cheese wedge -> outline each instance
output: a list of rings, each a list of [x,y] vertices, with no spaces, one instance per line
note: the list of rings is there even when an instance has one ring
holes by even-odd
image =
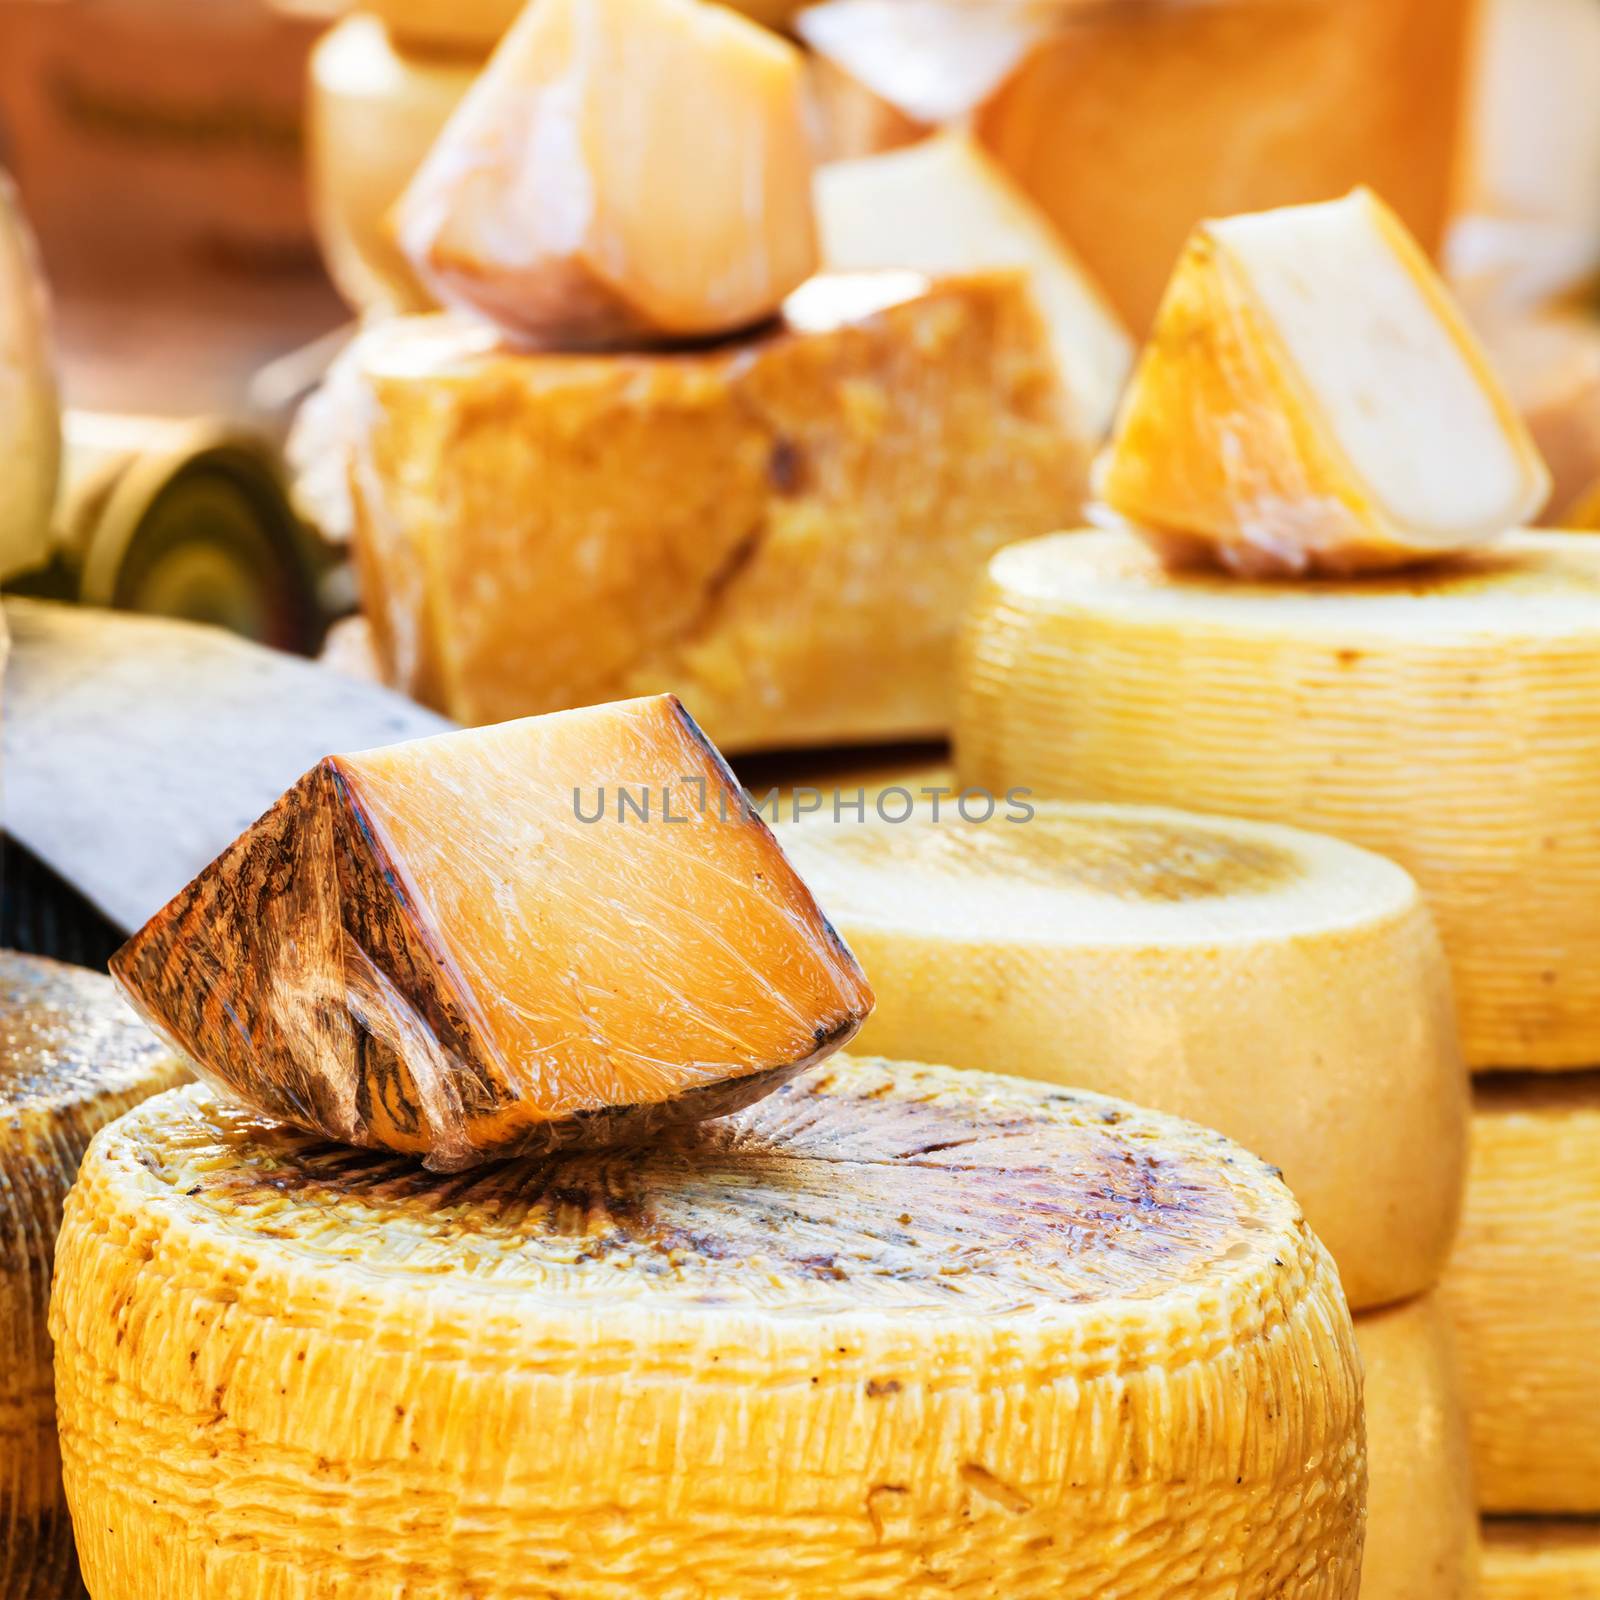
[[[63,1228],[52,1318],[66,1477],[91,1590],[186,1600],[255,1593],[288,1600],[560,1594],[567,1600],[713,1595],[870,1600],[915,1587],[1028,1600],[1087,1600],[1115,1588],[1209,1600],[1354,1600],[1365,1484],[1357,1356],[1333,1266],[1275,1174],[1220,1136],[1115,1101],[976,1074],[842,1057],[742,1112],[624,1155],[566,1153],[444,1181],[410,1163],[315,1143],[192,1089],[163,1097],[95,1144]]]
[[[1473,1123],[1470,1177],[1460,1238],[1443,1288],[1456,1323],[1467,1377],[1479,1503],[1485,1511],[1515,1513],[1600,1513],[1600,1368],[1594,1359],[1600,1336],[1600,1073],[1562,1079],[1495,1078],[1478,1085]]]
[[[919,801],[908,820],[901,800],[867,805],[865,822],[820,805],[809,821],[783,831],[786,849],[873,980],[878,1005],[861,1038],[865,1049],[968,1068],[997,1067],[1032,1078],[1124,1096],[1216,1127],[1279,1167],[1335,1259],[1352,1306],[1376,1306],[1430,1288],[1443,1270],[1458,1218],[1466,1155],[1468,1096],[1443,956],[1414,882],[1394,864],[1333,840],[1292,830],[1158,809],[1084,806],[955,790]]]
[[[985,559],[1006,541],[1057,526],[1082,499],[1084,451],[1065,426],[1047,341],[1021,281],[1006,275],[931,283],[913,273],[818,278],[790,301],[783,333],[693,354],[591,357],[515,352],[463,319],[412,319],[376,327],[355,346],[344,370],[352,428],[324,433],[326,449],[347,453],[363,599],[389,681],[464,722],[483,722],[627,695],[674,690],[724,749],[741,750],[941,736],[950,718],[952,648],[959,617]]]
[[[452,734],[324,760],[115,954],[112,971],[153,1023],[229,1093],[283,1121],[354,1144],[414,1152],[435,1170],[457,1170],[496,1157],[559,1145],[637,1139],[672,1121],[718,1115],[750,1102],[848,1042],[872,1003],[860,971],[761,822],[746,811],[731,772],[670,695]]]
[[[1098,439],[1107,432],[1133,358],[1131,342],[1099,291],[1041,213],[965,129],[952,129],[905,149],[821,166],[816,176],[816,198],[823,259],[828,267],[845,270],[908,267],[936,274],[1012,267],[1024,270],[1050,331],[1057,365],[1077,423],[1086,437]]]
[[[64,1201],[88,1142],[97,1130],[146,1097],[187,1080],[187,1071],[134,1017],[106,978],[84,970],[0,950],[0,1374],[0,1592],[9,1600],[62,1600],[77,1587],[71,1522],[61,1484],[50,1349],[46,1319],[54,1249]]]
[[[1481,542],[1529,519],[1549,495],[1549,476],[1526,430],[1442,285],[1394,215],[1368,191],[1358,190],[1341,200],[1203,223],[1186,246],[1120,411],[1113,440],[1095,466],[1095,489],[1109,508],[1183,554],[1201,556],[1246,573],[1341,571],[1403,565]]]
[[[1468,1442],[1463,1381],[1449,1323],[1435,1293],[1355,1318],[1356,1338],[1363,1365],[1369,1465],[1369,1512],[1360,1591],[1361,1600],[1479,1600],[1481,1551]]]
[[[1600,1521],[1485,1518],[1483,1525],[1484,1559],[1483,1600],[1594,1600],[1600,1593]]]
[[[559,345],[600,346],[726,333],[767,319],[817,264],[803,63],[798,49],[724,7],[695,0],[541,0],[522,12],[405,192],[396,215],[400,244],[422,280],[441,302],[470,307],[520,335]],[[695,114],[683,114],[691,91]]]
[[[1437,922],[1452,966],[1465,1052],[1470,1065],[1578,1068],[1600,1060],[1600,842],[1592,799],[1600,789],[1600,540],[1586,535],[1521,533],[1443,566],[1382,580],[1274,584],[1168,571],[1140,539],[1091,531],[1020,543],[992,559],[963,644],[955,758],[960,779],[998,791],[1025,784],[1040,798],[1170,804],[1314,828],[1393,857],[1416,876]]]

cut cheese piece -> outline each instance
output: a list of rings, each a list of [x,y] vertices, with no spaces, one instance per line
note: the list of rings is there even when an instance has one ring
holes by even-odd
[[[1600,1073],[1562,1079],[1496,1078],[1479,1085],[1473,1122],[1470,1179],[1460,1238],[1443,1289],[1457,1326],[1471,1401],[1472,1436],[1480,1507],[1493,1513],[1600,1512],[1600,1362],[1600,1088]]]
[[[1393,857],[1414,874],[1431,906],[1452,966],[1466,1058],[1474,1066],[1581,1067],[1600,1060],[1600,839],[1593,799],[1600,790],[1600,539],[1585,535],[1523,533],[1428,571],[1348,582],[1253,584],[1215,575],[1169,573],[1146,544],[1126,534],[1089,532],[1020,543],[992,559],[964,641],[955,755],[961,780],[998,791],[1026,784],[1040,797],[1184,806],[1317,829]]]
[[[307,111],[308,181],[318,237],[331,278],[355,310],[377,314],[425,309],[432,304],[390,234],[389,212],[477,74],[481,62],[455,57],[409,57],[396,49],[378,18],[358,13],[344,19],[318,42],[310,57]]]
[[[1568,1519],[1511,1519],[1490,1517],[1484,1520],[1483,1600],[1595,1600],[1600,1594],[1600,1521]]]
[[[187,1071],[135,1018],[107,979],[91,972],[0,950],[0,1374],[0,1592],[9,1600],[62,1600],[77,1587],[71,1523],[62,1489],[46,1318],[55,1242],[64,1201],[90,1139],[101,1127],[146,1097],[185,1081]]]
[[[287,1600],[559,1594],[566,1600],[708,1596],[874,1600],[914,1588],[1023,1600],[1089,1600],[1113,1591],[1213,1600],[1355,1600],[1365,1480],[1356,1349],[1332,1264],[1275,1174],[1218,1135],[1111,1100],[967,1073],[841,1057],[739,1114],[622,1154],[562,1154],[441,1181],[408,1162],[337,1149],[257,1120],[198,1089],[162,1097],[96,1144],[72,1201],[59,1250],[53,1316],[66,1478],[92,1590],[182,1600],[251,1593]]]
[[[1404,1304],[1358,1317],[1354,1326],[1363,1366],[1369,1466],[1369,1510],[1359,1600],[1479,1600],[1480,1541],[1467,1434],[1466,1404],[1460,1367],[1447,1316],[1433,1293]]]
[[[112,970],[155,1024],[229,1092],[281,1120],[355,1144],[416,1152],[435,1170],[454,1170],[527,1149],[640,1138],[666,1122],[719,1115],[763,1095],[850,1039],[872,1003],[860,971],[761,822],[746,812],[732,774],[670,695],[326,758],[116,954]]]
[[[1448,976],[1435,932],[1412,880],[1394,864],[1336,841],[1287,829],[1153,809],[1081,806],[954,791],[921,801],[908,821],[902,803],[869,807],[865,823],[826,812],[783,833],[786,849],[870,975],[878,1002],[861,1044],[885,1054],[1009,1072],[1122,1096],[1215,1126],[1279,1167],[1337,1262],[1352,1306],[1374,1306],[1417,1293],[1438,1281],[1456,1228],[1466,1159],[1468,1082],[1458,1049]]]
[[[1526,521],[1548,497],[1549,476],[1521,421],[1444,288],[1398,220],[1370,192],[1358,190],[1341,200],[1204,223],[1189,240],[1119,413],[1114,438],[1096,465],[1095,489],[1112,510],[1184,554],[1200,554],[1246,573],[1338,571],[1401,565],[1474,544]]]
[[[797,48],[723,7],[694,0],[540,0],[521,14],[405,192],[397,212],[398,237],[420,277],[442,302],[471,307],[518,334],[554,344],[595,346],[724,333],[765,320],[817,265],[803,61]],[[694,115],[685,116],[685,94],[693,96]]]
[[[935,274],[1007,267],[1023,268],[1050,330],[1059,372],[1079,425],[1087,438],[1105,435],[1132,363],[1132,344],[1098,290],[1040,212],[964,129],[945,131],[907,149],[821,166],[815,179],[818,219],[825,265],[842,270],[907,267]]]
[[[1085,450],[1067,431],[1046,338],[1020,281],[1004,275],[931,284],[912,273],[814,279],[792,303],[788,330],[743,344],[690,354],[589,357],[511,352],[484,329],[450,318],[398,320],[371,330],[343,368],[358,434],[350,462],[363,601],[389,681],[464,722],[487,721],[631,694],[673,689],[725,750],[940,736],[949,723],[954,630],[984,560],[1004,542],[1055,527],[1081,501]]]

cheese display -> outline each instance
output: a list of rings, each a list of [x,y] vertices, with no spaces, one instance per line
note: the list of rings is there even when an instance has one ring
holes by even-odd
[[[952,129],[904,149],[823,165],[816,176],[817,213],[824,264],[842,270],[906,267],[937,274],[1007,267],[1023,269],[1051,332],[1059,371],[1079,427],[1091,439],[1105,435],[1133,359],[1131,342],[1098,290],[1040,212],[966,130]]]
[[[519,335],[564,346],[606,346],[725,333],[767,320],[817,265],[803,59],[796,47],[720,5],[693,0],[542,0],[524,10],[460,105],[400,200],[394,225],[406,256],[438,301],[470,307]],[[685,85],[692,85],[696,116],[683,116]]]
[[[1222,575],[1170,573],[1146,544],[1126,533],[1088,531],[1021,543],[993,557],[964,638],[955,749],[960,780],[996,791],[1027,784],[1037,797],[1184,806],[1314,828],[1392,856],[1414,874],[1431,906],[1452,965],[1465,1053],[1471,1065],[1575,1069],[1600,1060],[1600,843],[1592,806],[1600,778],[1600,540],[1587,535],[1524,532],[1431,569],[1344,582],[1250,583]]]
[[[1600,1521],[1490,1518],[1484,1521],[1483,1600],[1593,1600],[1600,1595]]]
[[[1110,509],[1185,555],[1202,555],[1249,574],[1399,566],[1480,542],[1528,520],[1548,497],[1549,477],[1526,430],[1448,294],[1396,217],[1367,190],[1340,200],[1206,222],[1190,237],[1118,415],[1115,436],[1095,469],[1095,490]]]
[[[1480,1550],[1461,1373],[1448,1321],[1434,1294],[1356,1318],[1356,1338],[1363,1365],[1369,1468],[1369,1513],[1360,1592],[1361,1600],[1480,1600]]]
[[[517,352],[479,325],[447,317],[396,320],[373,329],[353,348],[343,373],[357,438],[326,435],[328,449],[348,452],[363,600],[388,681],[463,722],[484,722],[633,694],[676,691],[722,749],[743,750],[941,736],[950,721],[954,635],[985,559],[1006,542],[1055,527],[1081,502],[1085,452],[1066,426],[1047,339],[1021,280],[1006,274],[932,282],[912,272],[819,277],[788,302],[786,328],[753,340],[691,353],[590,356]]]
[[[748,812],[732,773],[671,695],[450,734],[322,761],[115,955],[111,969],[154,1025],[232,1094],[282,1120],[350,1143],[417,1153],[436,1171],[554,1145],[638,1139],[665,1122],[719,1115],[766,1093],[851,1039],[872,1003],[866,981],[763,824]]]
[[[104,975],[0,950],[0,1370],[6,1377],[0,1388],[0,1592],[9,1600],[63,1600],[77,1583],[71,1524],[62,1490],[46,1318],[55,1241],[64,1201],[86,1147],[97,1130],[143,1099],[186,1080],[186,1070],[133,1016]]]
[[[944,1069],[841,1057],[735,1116],[669,1134],[644,1151],[556,1155],[442,1180],[403,1160],[336,1148],[253,1117],[196,1088],[154,1100],[95,1143],[67,1212],[51,1305],[65,1475],[91,1591],[184,1600],[253,1593],[286,1599],[560,1594],[567,1600],[707,1594],[863,1600],[916,1587],[1029,1600],[1089,1600],[1113,1587],[1202,1600],[1355,1600],[1365,1508],[1360,1382],[1351,1326],[1331,1261],[1271,1169],[1215,1134],[1105,1098]]]
[[[1486,1511],[1514,1513],[1600,1513],[1600,1439],[1593,1422],[1600,1413],[1600,1369],[1595,1358],[1600,1328],[1600,1073],[1556,1079],[1497,1077],[1477,1086],[1468,1193],[1459,1241],[1443,1289],[1457,1327],[1471,1404],[1472,1440],[1480,1506]]]
[[[1292,830],[1158,809],[1083,806],[953,791],[921,801],[908,821],[899,803],[840,821],[824,814],[783,832],[786,850],[870,975],[878,1001],[860,1044],[884,1054],[1008,1072],[1114,1094],[1214,1126],[1278,1166],[1336,1261],[1352,1306],[1378,1306],[1436,1283],[1453,1240],[1465,1167],[1468,1094],[1442,953],[1413,881],[1394,864],[1336,841]]]

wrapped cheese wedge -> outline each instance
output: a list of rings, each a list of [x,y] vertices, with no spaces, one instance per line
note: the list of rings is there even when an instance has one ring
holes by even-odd
[[[1361,1600],[1479,1600],[1481,1551],[1467,1431],[1466,1398],[1449,1322],[1434,1293],[1400,1305],[1356,1317],[1356,1338],[1363,1365],[1369,1468],[1369,1511],[1360,1590]]]
[[[724,1114],[768,1092],[850,1039],[871,1005],[871,993],[854,962],[717,755],[673,697],[663,696],[414,741],[323,761],[116,953],[112,970],[153,1024],[231,1094],[279,1119],[347,1142],[416,1153],[434,1170],[456,1170],[529,1149],[642,1138],[666,1123]]]
[[[89,1141],[100,1128],[147,1097],[187,1080],[187,1070],[135,1017],[103,975],[0,950],[0,1374],[0,1592],[10,1600],[62,1600],[78,1586],[71,1522],[61,1483],[47,1312],[56,1237],[65,1200]]]
[[[823,165],[816,174],[816,197],[823,258],[827,267],[844,270],[908,267],[935,274],[1013,267],[1025,270],[1052,337],[1057,366],[1083,436],[1097,439],[1106,433],[1133,360],[1131,341],[1097,288],[1048,222],[966,129],[951,129],[904,149]]]
[[[1530,519],[1549,494],[1549,476],[1521,420],[1443,286],[1395,216],[1371,192],[1358,189],[1341,200],[1207,222],[1195,230],[1180,260],[1118,416],[1114,437],[1095,467],[1095,489],[1111,511],[1154,534],[1168,549],[1254,574],[1352,570],[1405,565],[1478,543]]]
[[[1020,543],[992,559],[963,644],[955,759],[961,780],[997,791],[1026,784],[1041,798],[1172,804],[1318,829],[1393,857],[1414,874],[1431,906],[1451,962],[1467,1060],[1475,1067],[1577,1068],[1600,1060],[1600,847],[1592,799],[1600,789],[1600,539],[1585,535],[1525,532],[1441,566],[1399,577],[1316,583],[1250,583],[1217,575],[1171,573],[1139,538],[1091,531]]]
[[[1468,1094],[1443,956],[1414,882],[1393,863],[1333,840],[1292,830],[1152,808],[1076,806],[976,790],[921,799],[908,819],[899,800],[867,805],[865,821],[818,811],[783,835],[786,849],[872,977],[878,1004],[861,1040],[866,1049],[976,1069],[995,1063],[1032,1078],[1113,1093],[1215,1126],[1279,1167],[1337,1262],[1347,1297],[1357,1309],[1412,1296],[1438,1281],[1454,1237],[1466,1160]]]
[[[1593,1600],[1600,1592],[1600,1521],[1571,1519],[1519,1519],[1490,1517],[1484,1520],[1483,1600]]]
[[[406,190],[395,216],[400,243],[422,281],[440,301],[469,307],[519,335],[562,346],[607,346],[726,333],[768,319],[817,264],[803,60],[797,48],[721,5],[692,0],[541,0],[522,12]],[[685,93],[693,95],[694,115],[684,115]]]
[[[62,1231],[53,1310],[66,1479],[92,1591],[191,1600],[234,1594],[376,1600],[403,1593],[505,1600],[546,1591],[574,1600],[704,1595],[877,1600],[923,1572],[944,1592],[1087,1600],[1114,1588],[1202,1600],[1356,1600],[1366,1484],[1356,1352],[1334,1267],[1276,1174],[1221,1136],[1113,1100],[971,1073],[841,1057],[744,1111],[624,1154],[566,1152],[443,1180],[404,1160],[339,1149],[265,1122],[196,1088],[153,1101],[94,1146]]]
[[[1600,1073],[1560,1079],[1498,1077],[1478,1085],[1469,1184],[1461,1234],[1443,1289],[1457,1327],[1468,1385],[1479,1504],[1485,1511],[1512,1513],[1600,1513],[1600,1368],[1595,1359],[1600,1334]]]
[[[941,736],[949,724],[954,634],[984,560],[1004,542],[1055,527],[1081,502],[1086,449],[1066,425],[1047,339],[1021,281],[1010,274],[941,281],[893,273],[818,277],[789,300],[781,332],[696,353],[580,356],[515,351],[464,318],[399,319],[370,330],[340,367],[350,427],[321,435],[352,485],[363,602],[389,682],[463,722],[491,721],[633,694],[674,690],[723,749],[751,750]]]

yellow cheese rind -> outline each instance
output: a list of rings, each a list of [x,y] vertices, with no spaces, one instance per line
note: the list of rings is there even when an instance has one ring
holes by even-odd
[[[1600,1593],[1600,1522],[1571,1519],[1532,1520],[1489,1517],[1483,1520],[1483,1600],[1594,1600]]]
[[[1600,1513],[1600,1439],[1593,1424],[1600,1408],[1600,1202],[1600,1075],[1590,1073],[1563,1079],[1494,1078],[1477,1086],[1468,1192],[1459,1241],[1444,1283],[1444,1295],[1458,1331],[1471,1405],[1472,1439],[1480,1507],[1495,1513]]]
[[[1466,1161],[1468,1081],[1458,1047],[1447,967],[1413,881],[1393,864],[1334,841],[1286,829],[1163,810],[994,800],[950,794],[920,803],[913,818],[869,804],[865,823],[823,812],[784,833],[785,847],[872,979],[878,1004],[862,1031],[863,1049],[1008,1073],[1117,1095],[1214,1126],[1280,1168],[1337,1263],[1349,1302],[1359,1309],[1413,1296],[1437,1282],[1454,1237]]]
[[[46,1322],[55,1240],[66,1198],[86,1147],[97,1130],[145,1098],[187,1080],[188,1072],[136,1019],[102,975],[0,950],[0,1374],[0,1592],[10,1600],[62,1600],[77,1583],[72,1530],[60,1475],[50,1347]]]
[[[60,1249],[53,1312],[66,1474],[91,1589],[195,1600],[226,1594],[500,1600],[548,1589],[570,1600],[715,1595],[883,1597],[923,1572],[945,1593],[1084,1600],[1120,1580],[1204,1600],[1355,1597],[1365,1477],[1354,1337],[1330,1261],[1271,1172],[1216,1135],[1112,1101],[972,1074],[843,1057],[737,1116],[632,1153],[503,1165],[466,1182],[431,1178],[413,1165],[310,1143],[193,1090],[165,1097],[97,1141],[71,1203]]]
[[[964,639],[956,746],[959,777],[999,792],[1024,783],[1039,797],[1183,806],[1312,828],[1389,855],[1417,877],[1450,958],[1467,1062],[1476,1067],[1578,1068],[1600,1060],[1600,845],[1592,805],[1600,774],[1600,541],[1588,535],[1520,533],[1434,570],[1386,579],[1279,585],[1168,571],[1140,540],[1119,533],[1073,533],[1017,545],[993,558]]]

